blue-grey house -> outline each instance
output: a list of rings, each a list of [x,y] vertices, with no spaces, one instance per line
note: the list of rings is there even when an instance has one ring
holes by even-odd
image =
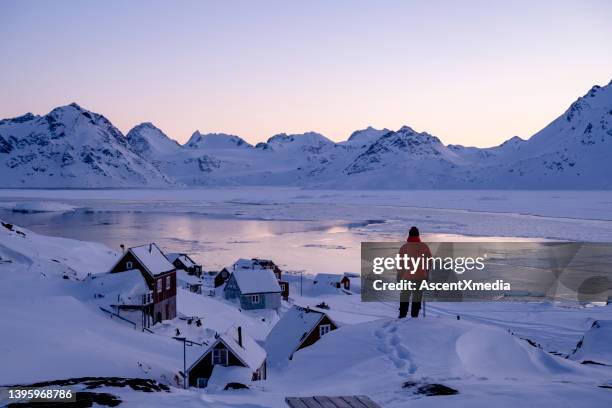
[[[224,289],[224,295],[226,299],[238,299],[242,308],[246,310],[255,309],[278,309],[281,305],[281,288],[276,277],[273,270],[269,269],[235,269],[231,274]]]

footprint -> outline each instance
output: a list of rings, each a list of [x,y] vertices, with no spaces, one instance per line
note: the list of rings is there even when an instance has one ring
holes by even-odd
[[[410,351],[401,343],[401,338],[397,333],[397,326],[395,322],[389,321],[383,324],[383,329],[376,330],[375,334],[378,339],[380,339],[380,343],[377,349],[387,357],[397,369],[408,368],[404,371],[398,372],[398,376],[405,377],[414,374],[418,368],[412,359]]]

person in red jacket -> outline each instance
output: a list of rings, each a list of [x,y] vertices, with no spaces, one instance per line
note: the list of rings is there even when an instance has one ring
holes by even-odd
[[[406,280],[414,282],[417,289],[413,290],[405,290],[401,292],[400,299],[399,318],[406,318],[410,302],[412,299],[411,313],[411,317],[417,318],[421,308],[422,296],[422,291],[418,289],[422,281],[427,279],[428,275],[428,271],[422,263],[415,271],[407,269],[398,270],[398,280]],[[418,228],[414,226],[410,228],[407,241],[400,249],[399,253],[402,258],[405,255],[412,258],[424,258],[426,259],[431,257],[431,253],[429,248],[426,244],[421,242]]]

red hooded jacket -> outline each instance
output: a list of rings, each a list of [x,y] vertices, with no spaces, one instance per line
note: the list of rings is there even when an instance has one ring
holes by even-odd
[[[412,258],[424,258],[418,268],[411,274],[412,270],[408,270],[404,269],[398,270],[398,278],[406,280],[423,280],[428,278],[428,271],[423,264],[427,258],[432,257],[429,247],[424,243],[422,243],[419,237],[415,236],[416,237],[408,237],[407,241],[400,249],[399,253],[402,258],[405,254]]]

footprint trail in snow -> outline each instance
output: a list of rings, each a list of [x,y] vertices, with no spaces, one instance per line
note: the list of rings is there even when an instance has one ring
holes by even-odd
[[[393,321],[389,321],[382,325],[382,328],[375,331],[376,337],[380,339],[380,343],[377,349],[385,355],[394,365],[399,370],[398,374],[400,377],[404,377],[412,375],[416,372],[417,367],[412,358],[410,351],[402,343],[401,338],[398,334],[397,322]]]

